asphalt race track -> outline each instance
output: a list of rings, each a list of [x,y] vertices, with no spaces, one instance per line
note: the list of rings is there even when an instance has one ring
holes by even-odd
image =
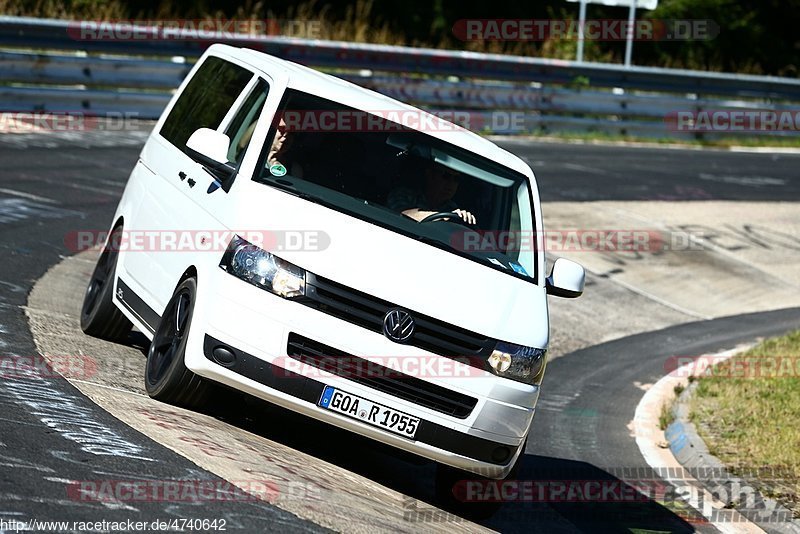
[[[756,201],[790,201],[800,199],[800,183],[793,162],[797,162],[800,156],[794,155],[698,150],[673,150],[661,148],[622,148],[599,145],[539,144],[506,138],[498,143],[504,148],[519,156],[530,165],[538,177],[543,201],[597,201],[601,200],[650,201],[707,201],[711,200]]]
[[[69,497],[69,481],[167,479],[214,480],[188,461],[121,424],[60,378],[45,378],[40,391],[28,391],[18,386],[25,381],[4,376],[0,388],[0,518],[29,522],[32,518],[59,520],[127,520],[132,516],[123,504],[85,502]],[[125,172],[135,161],[137,150],[54,150],[45,148],[29,150],[2,149],[3,176],[0,197],[0,233],[4,260],[0,269],[0,347],[4,358],[20,357],[29,359],[37,353],[28,328],[23,309],[32,283],[65,253],[64,237],[66,229],[83,227],[102,228],[113,211],[126,177]],[[292,530],[315,530],[319,528],[277,508],[257,502],[224,502],[220,500],[187,511],[185,503],[136,503],[141,511],[133,519],[161,520],[177,516],[226,519],[228,526],[256,532],[267,521],[277,529],[291,526]],[[63,438],[64,430],[76,433],[75,422],[58,431],[56,420],[45,425],[35,410],[51,417],[59,412],[79,418],[90,433],[103,434],[119,448],[127,448],[128,455],[93,455],[82,451],[79,442]],[[37,401],[42,405],[35,407],[24,401]]]
[[[0,519],[147,521],[186,518],[226,519],[228,530],[320,531],[324,528],[268,502],[220,499],[202,502],[89,502],[74,498],[73,481],[173,479],[214,481],[225,487],[219,476],[110,415],[59,376],[36,377],[36,384],[0,371]],[[623,469],[647,466],[627,428],[644,391],[636,384],[651,384],[664,374],[665,360],[671,355],[711,353],[799,327],[800,311],[796,308],[701,321],[688,317],[671,327],[592,345],[559,357],[550,364],[520,479],[614,480]],[[4,134],[0,141],[0,240],[4,261],[0,262],[0,359],[34,358],[38,351],[25,314],[31,288],[49,269],[74,253],[65,245],[70,231],[106,229],[143,140],[92,139],[88,148],[85,139],[51,140]],[[501,144],[525,159],[537,174],[543,201],[800,201],[799,155],[587,146],[511,140]],[[265,429],[252,422],[260,408],[256,404],[243,412],[210,414],[230,429],[260,435],[367,479],[376,488],[384,487],[416,499],[417,511],[432,501],[430,465],[421,466],[358,439],[329,451],[302,441],[348,439],[343,433],[286,413],[273,414],[284,430]],[[634,529],[677,532],[715,530],[690,514],[679,515],[652,501],[616,504],[545,503],[510,504],[482,526],[502,531],[630,531]],[[473,530],[477,526],[449,515],[452,526],[411,522],[397,527],[406,532],[436,526],[451,530]],[[141,354],[141,345],[122,348]],[[95,453],[86,453],[87,442]],[[369,466],[358,461],[369,457]]]

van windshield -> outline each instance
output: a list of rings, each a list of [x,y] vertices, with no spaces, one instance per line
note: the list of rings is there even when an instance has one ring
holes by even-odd
[[[412,120],[424,120],[430,128],[455,129],[443,121],[432,120],[419,111],[361,111],[316,96],[290,89],[285,96],[267,139],[254,180],[416,239],[517,277],[536,282],[535,237],[529,181],[525,176],[461,148],[405,126]]]

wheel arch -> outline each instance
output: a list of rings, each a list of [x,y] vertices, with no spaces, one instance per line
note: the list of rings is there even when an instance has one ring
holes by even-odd
[[[190,265],[183,273],[180,277],[175,286],[176,289],[182,283],[189,278],[193,278],[198,279],[198,273],[197,269],[194,265]]]

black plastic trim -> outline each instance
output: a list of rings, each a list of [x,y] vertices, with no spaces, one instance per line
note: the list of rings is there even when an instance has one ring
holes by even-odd
[[[331,372],[349,380],[450,416],[463,419],[471,414],[477,403],[477,399],[469,396],[426,381],[414,376],[410,376],[347,353],[294,333],[290,333],[287,345],[287,355],[305,364]],[[343,358],[350,369],[355,368],[366,372],[350,372],[335,365],[330,365],[330,359]]]
[[[316,406],[326,385],[308,377],[294,373],[266,362],[206,334],[204,340],[204,355],[210,361],[214,362],[212,352],[215,347],[224,346],[236,354],[236,362],[227,369],[268,387],[300,399]],[[511,451],[510,458],[515,453],[514,447],[457,431],[427,420],[421,419],[414,441],[419,442],[466,457],[496,465],[505,465],[508,461],[498,462],[491,457],[498,447],[506,447]]]
[[[125,284],[121,278],[117,278],[117,298],[126,308],[139,318],[150,331],[154,333],[157,325],[159,324],[161,318],[159,314],[145,303],[130,287]]]

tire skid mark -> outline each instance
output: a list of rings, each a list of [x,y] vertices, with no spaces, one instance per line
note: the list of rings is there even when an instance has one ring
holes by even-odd
[[[113,456],[150,462],[156,461],[146,456],[143,448],[127,440],[108,426],[94,419],[91,409],[81,406],[82,400],[53,388],[49,381],[39,376],[34,369],[31,373],[16,379],[4,381],[0,395],[26,409],[43,423],[66,439],[77,443],[82,451],[99,456]],[[22,372],[18,367],[17,372]]]
[[[57,208],[43,203],[39,201],[35,201],[25,198],[0,198],[0,224],[14,223],[30,219],[46,219],[63,218],[73,216],[84,216],[83,212],[61,208]]]
[[[92,401],[129,426],[188,459],[200,467],[247,491],[247,483],[256,481],[274,484],[278,490],[269,503],[325,527],[348,532],[418,532],[421,527],[430,532],[482,532],[488,529],[465,520],[454,522],[416,522],[406,519],[417,499],[329,461],[269,438],[206,415],[157,402],[142,394],[142,381],[145,359],[140,348],[108,343],[83,335],[78,328],[77,316],[83,285],[76,283],[76,278],[88,278],[86,259],[91,251],[68,259],[53,268],[33,289],[26,310],[38,351],[43,355],[64,353],[65,349],[97,358],[97,374],[89,380],[68,380]],[[189,503],[168,503],[171,510],[192,514]],[[57,292],[44,289],[44,284],[58,284]],[[304,417],[297,415],[291,422],[303,425]],[[62,460],[76,461],[67,454]],[[398,478],[406,477],[406,473],[398,473]]]

